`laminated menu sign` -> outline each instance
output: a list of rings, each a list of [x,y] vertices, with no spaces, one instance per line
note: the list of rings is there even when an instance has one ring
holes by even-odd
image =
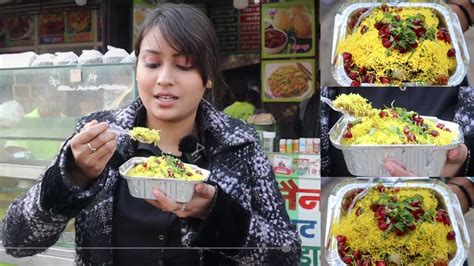
[[[43,14],[39,16],[39,40],[40,44],[47,44],[64,43],[65,21],[65,17],[64,12],[57,13]]]
[[[250,5],[247,8],[240,10],[240,26],[239,24],[240,33],[239,37],[240,37],[239,43],[240,47],[239,50],[242,52],[259,52],[260,36],[260,5]]]
[[[18,16],[9,16],[5,18],[6,32],[6,47],[23,46],[29,46],[34,44],[34,28],[33,17],[28,15],[20,15]]]
[[[217,5],[210,9],[209,16],[214,26],[219,42],[219,48],[222,53],[255,53],[259,51],[260,35],[260,5],[251,5],[245,9],[239,10],[230,5],[220,6]]]
[[[315,154],[293,154],[273,153],[269,155],[272,162],[273,170],[276,176],[283,177],[300,177],[315,178],[320,177],[320,156]]]
[[[274,60],[262,61],[261,67],[262,69],[261,74],[262,102],[300,102],[307,98],[311,97],[315,89],[315,59],[300,59],[298,60]]]
[[[320,204],[321,190],[319,178],[306,178],[302,177],[288,178],[277,176],[277,182],[285,204],[286,209],[290,218],[291,223],[296,226],[301,239],[302,251],[302,255],[300,261],[300,265],[319,265],[321,238],[321,219]]]
[[[91,10],[75,10],[66,13],[66,25],[65,42],[89,42],[93,40],[92,29],[91,14]]]
[[[308,57],[315,56],[315,38],[315,11],[314,0],[300,0],[296,1],[279,3],[272,3],[262,4],[261,35],[261,52],[262,58]]]

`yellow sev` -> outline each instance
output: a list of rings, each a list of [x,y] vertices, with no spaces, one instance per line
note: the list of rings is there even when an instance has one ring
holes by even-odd
[[[430,134],[425,134],[415,133],[416,142],[409,142],[405,135],[403,133],[404,127],[409,124],[396,118],[386,117],[382,119],[379,115],[380,109],[376,109],[369,116],[363,117],[361,122],[353,125],[351,129],[352,134],[352,138],[343,138],[341,143],[345,145],[370,144],[419,144],[444,145],[451,144],[457,136],[458,132],[450,132],[437,128],[435,124],[425,118],[424,123],[427,124],[431,131],[436,131],[440,134],[435,137]]]
[[[340,94],[333,102],[336,107],[347,111],[352,114],[356,116],[362,116],[366,115],[373,109],[371,104],[369,103],[368,102],[366,98],[364,98],[358,94],[351,93],[349,94]]]
[[[341,217],[340,220],[332,225],[331,236],[344,235],[347,239],[347,246],[352,250],[358,250],[363,254],[369,254],[373,262],[380,260],[386,260],[389,255],[397,255],[401,257],[402,265],[432,265],[437,262],[446,262],[453,258],[456,251],[456,246],[454,241],[447,240],[446,236],[452,229],[452,227],[436,221],[430,222],[426,221],[416,225],[416,229],[401,237],[396,235],[392,232],[386,233],[378,228],[376,219],[374,217],[374,212],[370,209],[370,205],[379,199],[379,192],[372,188],[367,195],[363,198],[355,205],[354,210],[360,207],[364,210],[359,216],[356,216],[355,211]],[[421,188],[414,189],[408,188],[403,188],[398,191],[391,190],[390,194],[396,195],[401,200],[419,193],[423,198],[422,205],[425,210],[431,210],[435,212],[439,204],[438,200],[430,190]]]
[[[347,137],[344,132],[340,144],[347,145],[358,145],[398,144],[415,144],[436,145],[441,146],[451,144],[458,136],[459,132],[453,130],[449,131],[437,127],[437,125],[428,119],[423,120],[425,131],[421,126],[416,125],[414,121],[406,118],[406,116],[411,117],[416,112],[409,112],[401,108],[390,108],[380,109],[372,108],[371,104],[364,98],[358,94],[351,93],[349,94],[341,94],[333,102],[335,106],[346,110],[360,118],[352,123],[350,128],[345,128],[346,132],[350,131],[352,137]],[[415,141],[409,140],[406,133],[403,131],[408,128],[410,134],[414,135]],[[386,113],[383,117],[379,114],[382,112]],[[397,118],[392,114],[397,111]],[[431,133],[437,132],[436,137]]]
[[[383,46],[378,34],[378,30],[374,27],[375,23],[383,18],[383,12],[378,8],[366,18],[362,22],[353,34],[348,35],[345,40],[341,40],[337,49],[339,53],[348,52],[352,54],[352,59],[356,65],[369,69],[368,73],[374,73],[378,77],[386,76],[390,73],[395,73],[399,80],[429,84],[437,84],[437,79],[442,76],[447,77],[451,76],[456,68],[456,62],[455,57],[448,57],[447,53],[453,46],[435,37],[435,41],[427,39],[419,43],[419,45],[413,52],[401,53],[397,50],[392,50],[389,56],[387,53],[387,49]],[[399,14],[402,19],[419,14],[424,15],[427,26],[439,27],[439,20],[433,11],[427,8],[404,8]],[[367,33],[362,34],[360,30],[364,26],[368,27]],[[376,83],[381,83],[377,78]]]

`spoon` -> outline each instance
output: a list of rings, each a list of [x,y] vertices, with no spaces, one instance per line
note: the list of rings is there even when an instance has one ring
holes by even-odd
[[[124,130],[120,129],[112,128],[107,129],[107,131],[118,134],[122,134],[127,135],[132,139],[140,142],[149,144],[153,144],[157,146],[160,139],[159,132],[159,130],[155,130],[146,128],[139,127],[138,129],[137,127],[130,130]],[[136,129],[140,130],[137,132],[133,132],[133,130],[138,130]],[[143,134],[144,132],[148,133],[147,135]]]
[[[333,104],[333,101],[326,97],[322,96],[320,97],[322,102],[326,103],[329,107],[335,111],[342,113],[343,115],[352,116],[347,110],[343,109],[341,109],[337,107]]]
[[[374,182],[374,178],[372,176],[369,180],[369,181],[363,191],[356,195],[352,201],[349,208],[348,209],[347,213],[351,213],[352,210],[357,202],[358,201],[364,197],[369,191],[372,186],[373,182]]]

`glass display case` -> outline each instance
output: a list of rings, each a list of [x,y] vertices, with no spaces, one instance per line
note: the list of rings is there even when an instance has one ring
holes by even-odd
[[[63,143],[74,131],[77,120],[84,115],[96,110],[115,109],[128,104],[134,100],[137,95],[135,88],[135,72],[133,63],[120,64],[104,64],[75,66],[55,66],[8,69],[0,69],[0,215],[1,221],[11,202],[26,192],[36,181],[39,176],[51,163]],[[5,254],[4,250],[0,248],[0,263],[28,263],[48,265],[72,265],[74,257],[74,224],[71,220],[65,231],[57,243],[44,254],[21,260],[15,259]]]

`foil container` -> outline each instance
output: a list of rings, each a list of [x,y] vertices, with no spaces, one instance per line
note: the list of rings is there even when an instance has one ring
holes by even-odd
[[[374,186],[382,183],[385,187],[414,188],[423,188],[430,189],[441,203],[442,207],[447,211],[452,223],[452,227],[455,232],[455,241],[457,249],[454,257],[450,260],[448,265],[453,266],[462,265],[468,256],[470,248],[470,240],[467,227],[464,218],[459,202],[456,196],[447,185],[435,179],[419,177],[405,177],[397,178],[390,177],[386,178],[375,178],[368,181],[368,178],[350,178],[338,184],[333,190],[328,198],[326,231],[325,234],[325,256],[329,265],[346,265],[339,256],[337,246],[337,241],[333,235],[331,237],[332,223],[338,222],[342,215],[342,203],[344,198],[351,192],[360,188],[364,189],[368,186]]]
[[[433,9],[440,19],[440,23],[449,31],[452,41],[453,48],[457,51],[455,55],[457,66],[455,71],[448,81],[448,84],[443,86],[455,86],[460,84],[466,76],[468,72],[468,66],[470,58],[466,43],[460,23],[455,13],[441,0],[429,1],[419,0],[415,2],[385,1],[388,6],[415,8],[421,7]],[[344,64],[342,54],[337,54],[337,48],[340,42],[345,39],[348,32],[347,26],[349,18],[358,10],[384,4],[368,0],[352,0],[343,4],[335,18],[332,51],[332,74],[337,83],[341,86],[350,86],[352,81],[344,71]],[[406,82],[401,86],[428,86],[432,87],[441,85],[435,85],[416,82]],[[361,86],[367,86],[371,87],[378,86],[387,86],[386,84],[362,83]]]
[[[208,170],[200,168],[191,164],[185,164],[196,170],[200,170],[206,178],[201,181],[189,181],[158,177],[146,177],[128,176],[127,174],[131,168],[138,164],[146,161],[147,157],[133,157],[120,166],[119,171],[120,175],[127,180],[130,193],[133,197],[145,199],[156,199],[152,191],[154,187],[158,188],[171,199],[177,202],[185,203],[192,200],[194,193],[194,186],[208,179],[210,173]]]
[[[411,144],[369,145],[341,145],[341,140],[348,123],[352,121],[343,115],[329,131],[329,137],[332,145],[342,151],[347,168],[350,173],[355,176],[387,176],[391,175],[383,168],[384,161],[389,158],[400,163],[417,176],[433,176],[431,177],[441,176],[447,157],[448,151],[458,146],[465,141],[464,139],[461,127],[455,123],[438,119],[436,117],[422,116],[425,120],[428,119],[435,123],[442,123],[453,132],[458,132],[458,138],[450,144],[442,146],[433,145]]]

